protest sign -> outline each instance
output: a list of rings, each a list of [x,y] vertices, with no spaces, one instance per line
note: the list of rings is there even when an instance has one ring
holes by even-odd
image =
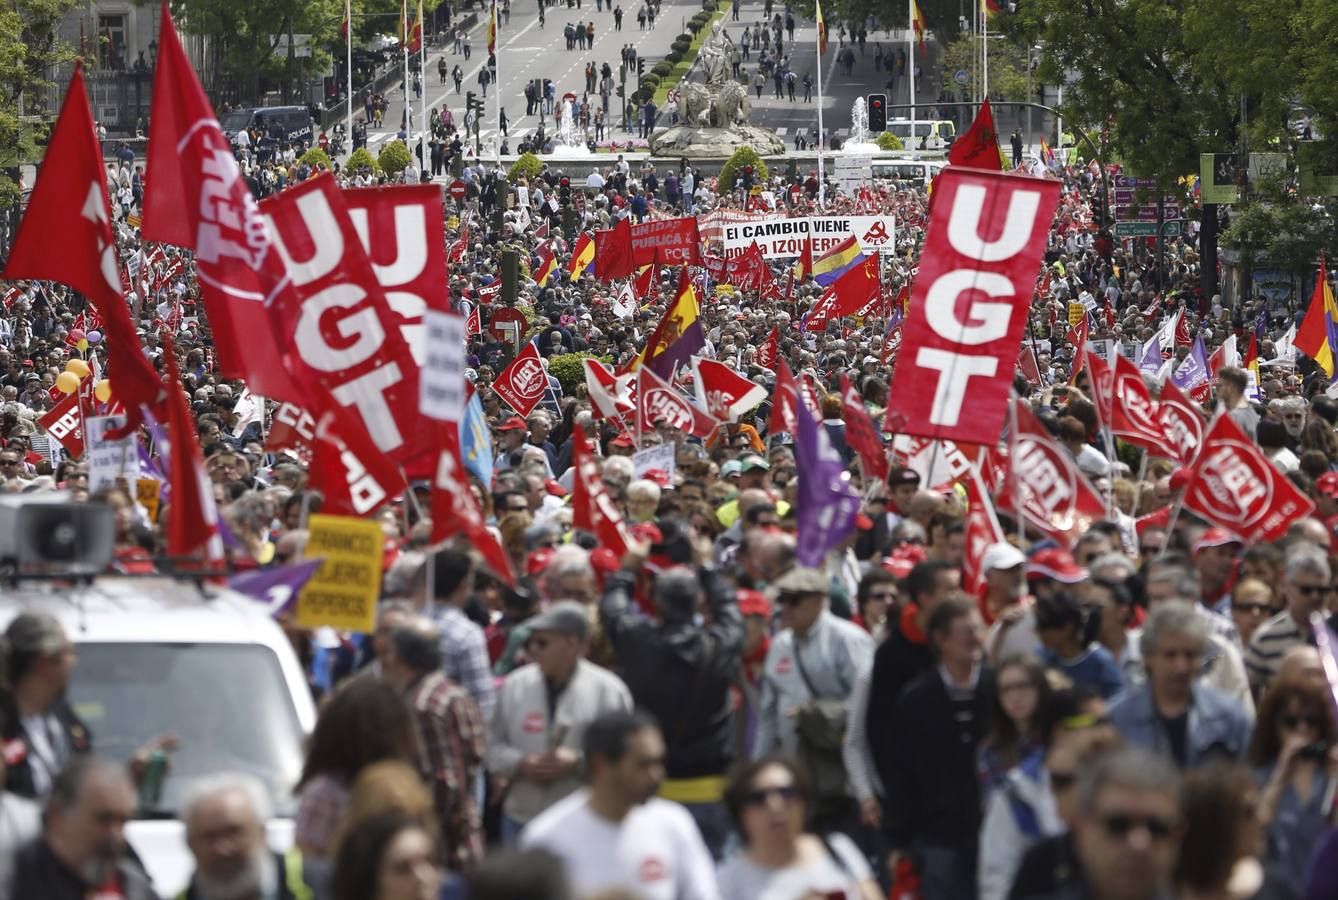
[[[93,493],[105,487],[114,487],[117,479],[127,475],[132,476],[137,473],[138,459],[134,446],[134,436],[128,435],[114,440],[106,438],[108,432],[124,427],[125,418],[122,414],[112,416],[90,417],[86,420],[87,438],[89,492]]]
[[[313,514],[308,517],[309,539],[304,551],[305,555],[324,558],[324,562],[303,588],[297,603],[296,624],[303,627],[331,626],[337,629],[370,634],[374,628],[376,603],[380,594],[383,533],[379,522],[348,517]]]
[[[633,454],[634,478],[644,478],[646,472],[657,469],[667,473],[671,482],[675,473],[676,462],[675,445],[671,443],[666,443],[638,451]]]

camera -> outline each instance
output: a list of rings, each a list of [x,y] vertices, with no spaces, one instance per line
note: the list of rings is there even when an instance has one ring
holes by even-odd
[[[1324,741],[1321,740],[1310,743],[1300,750],[1298,755],[1302,759],[1316,761],[1321,761],[1327,758],[1329,750],[1329,745]]]

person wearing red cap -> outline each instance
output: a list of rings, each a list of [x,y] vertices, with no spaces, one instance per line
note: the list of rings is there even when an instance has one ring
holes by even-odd
[[[1201,590],[1201,600],[1206,607],[1224,616],[1230,615],[1231,591],[1236,579],[1236,557],[1244,545],[1238,538],[1219,528],[1209,528],[1193,543],[1192,558],[1199,575]]]
[[[512,454],[524,446],[528,437],[528,428],[524,420],[520,416],[513,415],[496,427],[499,447],[494,464],[494,470],[500,471],[510,468]]]

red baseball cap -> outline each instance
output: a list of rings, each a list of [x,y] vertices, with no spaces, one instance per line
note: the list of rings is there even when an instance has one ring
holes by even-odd
[[[529,553],[526,558],[526,570],[527,574],[532,576],[543,572],[549,563],[555,555],[556,551],[550,547],[541,547]]]
[[[1213,527],[1206,530],[1194,543],[1192,547],[1192,553],[1197,554],[1200,550],[1211,547],[1234,545],[1243,546],[1243,542],[1239,538],[1220,528]]]
[[[1338,472],[1326,472],[1318,477],[1314,483],[1314,487],[1317,492],[1333,498],[1338,498]]]
[[[668,489],[673,487],[673,483],[668,473],[664,469],[654,468],[646,471],[641,477],[652,482],[663,489]]]
[[[553,479],[548,479],[545,483],[545,488],[547,493],[552,496],[559,497],[565,497],[570,492],[557,481]]]
[[[513,415],[496,427],[498,431],[514,430],[518,429],[523,430],[527,429],[527,425],[521,417]]]
[[[635,447],[635,442],[631,436],[628,433],[624,432],[615,437],[610,443],[611,446],[630,447]]]
[[[771,604],[763,594],[755,590],[747,589],[740,589],[735,592],[740,613],[745,616],[754,615],[770,619],[771,613]]]
[[[1087,579],[1088,573],[1086,569],[1078,566],[1070,552],[1059,548],[1047,548],[1038,552],[1028,560],[1026,572],[1028,579],[1037,578],[1048,578],[1066,584],[1077,584]]]

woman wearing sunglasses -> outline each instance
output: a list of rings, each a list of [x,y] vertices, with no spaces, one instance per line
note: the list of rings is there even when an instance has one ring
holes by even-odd
[[[1270,685],[1261,702],[1248,757],[1262,788],[1258,812],[1267,832],[1268,848],[1263,862],[1269,875],[1280,880],[1296,896],[1302,896],[1304,874],[1316,842],[1329,826],[1328,811],[1333,809],[1335,792],[1338,787],[1338,761],[1334,756],[1338,733],[1324,687],[1308,679],[1281,678]]]
[[[866,860],[851,839],[837,832],[822,837],[805,831],[805,826],[811,791],[807,775],[797,763],[779,753],[748,763],[736,770],[724,792],[724,803],[742,839],[742,849],[724,862],[717,873],[721,897],[757,900],[802,900],[814,896],[846,900],[876,900],[881,896]]]

